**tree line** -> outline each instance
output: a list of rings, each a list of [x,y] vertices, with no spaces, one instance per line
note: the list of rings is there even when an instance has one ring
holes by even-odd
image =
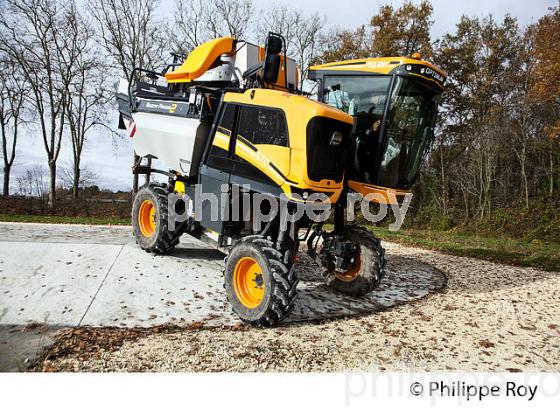
[[[552,7],[546,15],[527,27],[520,27],[516,19],[508,14],[500,22],[490,15],[483,18],[462,16],[453,30],[436,39],[431,39],[430,32],[433,21],[433,8],[428,0],[415,5],[406,1],[399,9],[389,5],[381,6],[368,25],[334,33],[333,44],[321,57],[323,62],[372,56],[410,55],[417,51],[444,70],[449,75],[441,102],[439,119],[434,142],[415,192],[421,207],[436,215],[453,215],[462,219],[483,218],[494,209],[512,207],[530,208],[531,204],[546,202],[553,209],[558,205],[560,182],[560,36],[560,6]]]
[[[261,42],[269,30],[282,32],[287,38],[291,53],[304,68],[318,55],[317,42],[325,20],[317,14],[309,15],[277,5],[265,10],[261,9],[251,0],[175,0],[172,13],[165,15],[157,12],[161,2],[157,0],[6,0],[0,3],[0,69],[3,74],[0,80],[0,118],[3,154],[3,195],[8,196],[10,192],[10,177],[19,144],[28,142],[20,139],[22,134],[39,134],[42,139],[49,176],[48,188],[50,203],[54,205],[59,174],[57,170],[58,160],[62,148],[72,151],[72,189],[74,197],[78,196],[83,167],[81,161],[88,137],[96,129],[106,129],[111,132],[107,115],[113,112],[114,85],[119,77],[129,78],[134,67],[139,67],[160,70],[169,62],[171,51],[186,54],[196,46],[214,37],[229,36]],[[37,168],[26,176],[37,174]],[[304,69],[301,81],[306,80]],[[137,178],[133,188],[137,190]]]
[[[176,0],[165,15],[159,12],[160,0],[155,0],[5,0],[0,6],[0,68],[2,72],[0,116],[4,165],[4,195],[9,194],[9,177],[22,131],[41,134],[49,171],[49,190],[53,204],[56,193],[57,161],[62,147],[73,151],[73,192],[78,195],[82,154],[93,129],[110,129],[107,115],[113,109],[114,83],[118,77],[129,77],[133,67],[162,69],[173,51],[185,54],[204,41],[226,35],[262,43],[268,31],[282,33],[287,41],[287,52],[300,66],[300,88],[305,84],[308,66],[316,63],[377,56],[405,56],[417,51],[447,72],[448,78],[432,148],[415,191],[424,208],[442,215],[457,214],[464,218],[483,217],[496,208],[511,206],[529,207],[532,203],[546,201],[558,203],[560,183],[560,47],[560,4],[533,24],[522,28],[514,17],[507,15],[502,19],[462,16],[453,29],[438,38],[432,38],[433,8],[429,1],[419,3],[405,2],[399,8],[384,4],[374,11],[368,24],[352,29],[340,29],[332,25],[319,13],[307,13],[278,4],[262,9],[253,0]]]

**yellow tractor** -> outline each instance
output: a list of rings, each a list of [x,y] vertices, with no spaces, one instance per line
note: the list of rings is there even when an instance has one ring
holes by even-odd
[[[300,242],[307,242],[307,252],[317,261],[327,282],[334,290],[358,297],[371,292],[381,281],[385,268],[385,256],[380,241],[368,230],[346,223],[347,193],[356,192],[364,195],[375,193],[375,201],[385,203],[397,202],[410,191],[432,139],[438,100],[443,88],[446,74],[418,56],[353,60],[326,64],[309,68],[309,79],[317,83],[317,101],[298,89],[299,75],[295,62],[285,56],[285,39],[280,35],[270,32],[264,47],[226,37],[213,40],[196,48],[187,57],[175,55],[175,62],[159,72],[136,68],[129,79],[120,81],[117,97],[120,113],[120,127],[128,130],[136,152],[142,160],[132,168],[136,174],[160,173],[168,176],[168,184],[146,184],[135,196],[132,213],[132,222],[137,243],[147,252],[164,253],[174,248],[184,232],[209,242],[225,253],[224,286],[233,311],[245,322],[271,327],[283,320],[293,308],[298,280],[294,268]],[[295,218],[298,206],[318,204],[332,208],[333,229],[305,213]],[[155,158],[165,165],[165,170],[153,168],[150,161]]]

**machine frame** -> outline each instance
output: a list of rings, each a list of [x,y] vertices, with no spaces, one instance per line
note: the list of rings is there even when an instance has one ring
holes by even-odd
[[[254,324],[269,326],[282,321],[293,307],[298,282],[294,269],[297,254],[301,242],[307,242],[307,252],[319,265],[326,282],[338,291],[355,296],[366,295],[378,285],[385,273],[385,256],[379,240],[368,230],[345,223],[346,195],[351,189],[364,194],[374,192],[383,194],[387,204],[391,202],[391,193],[401,196],[409,191],[391,187],[383,187],[349,179],[353,138],[360,126],[360,121],[348,113],[308,98],[299,90],[289,85],[289,60],[282,54],[286,41],[278,34],[270,33],[260,62],[239,75],[235,73],[235,61],[231,59],[239,51],[239,43],[229,38],[213,40],[195,49],[181,66],[175,61],[161,73],[134,68],[128,83],[122,83],[117,98],[121,110],[120,127],[128,129],[133,142],[137,141],[135,119],[148,112],[152,121],[161,120],[162,127],[171,123],[174,117],[196,120],[196,136],[191,135],[189,158],[177,157],[178,165],[168,171],[153,168],[151,162],[156,151],[166,155],[165,141],[155,138],[136,147],[143,150],[140,160],[132,167],[135,174],[159,173],[168,176],[168,184],[148,184],[136,194],[131,214],[137,242],[145,251],[163,253],[173,250],[183,232],[210,243],[227,254],[224,270],[225,289],[234,311],[244,320]],[[268,193],[276,202],[285,199],[288,210],[292,210],[314,193],[327,194],[326,203],[334,206],[333,230],[306,217],[284,225],[278,216],[256,231],[251,220],[233,220],[230,209],[241,191],[252,197],[258,193]],[[389,94],[398,76],[415,77],[443,88],[444,75],[430,64],[416,58],[355,60],[311,67],[309,78],[319,83],[319,100],[323,98],[321,85],[327,75],[391,75]],[[219,208],[228,218],[210,219],[210,209],[201,200],[199,216],[181,201],[169,203],[169,194],[185,195],[195,201],[197,187],[220,198]],[[168,229],[169,214],[173,212],[187,216],[175,230]],[[384,136],[389,105],[386,101],[379,139]],[[151,79],[151,83],[134,80],[140,72]],[[156,86],[156,79],[167,78],[167,87]],[[231,124],[224,124],[224,118],[232,111]],[[157,127],[151,131],[141,131],[148,135],[157,135]],[[253,136],[241,135],[241,125]],[[259,123],[264,129],[248,131]],[[264,132],[268,139],[256,140]],[[269,210],[260,203],[262,214]]]

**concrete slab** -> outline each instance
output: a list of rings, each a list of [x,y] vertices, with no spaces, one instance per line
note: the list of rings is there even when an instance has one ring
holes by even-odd
[[[223,255],[216,251],[184,244],[168,255],[158,256],[139,251],[135,245],[126,245],[81,324],[97,326],[109,325],[127,327],[142,327],[166,324],[183,325],[199,321],[213,325],[231,325],[239,322],[227,303],[221,273]],[[317,273],[317,268],[313,261],[304,254],[300,254],[300,261],[297,270],[300,281],[295,307],[287,322],[295,322],[370,313],[398,304],[420,298],[442,287],[445,279],[441,273],[433,268],[405,258],[390,257],[387,275],[378,289],[363,298],[355,298],[336,293],[322,282]]]
[[[148,254],[140,249],[132,240],[129,227],[99,227],[31,224],[0,224],[0,325],[23,325],[32,321],[58,326],[94,325],[99,326],[147,327],[164,324],[182,325],[199,321],[211,324],[231,325],[238,322],[228,305],[223,287],[222,271],[223,255],[189,236],[182,237],[179,247],[165,256]],[[319,277],[315,263],[303,253],[297,268],[299,279],[298,298],[289,322],[322,319],[374,312],[398,304],[420,298],[444,286],[445,280],[443,274],[434,268],[416,261],[388,254],[388,274],[377,290],[362,298],[349,297],[335,292],[325,285]]]
[[[124,245],[108,245],[69,243],[9,242],[2,241],[0,247],[0,325],[24,325],[31,321],[63,326],[77,326],[100,287],[112,264]]]
[[[200,242],[185,235],[180,246],[168,254],[162,256],[150,254],[142,251],[134,244],[126,245],[81,324],[97,326],[107,325],[133,327],[138,326],[151,326],[171,323],[180,325],[199,321],[229,324],[237,322],[227,305],[222,283],[222,266],[224,255],[216,250],[207,248]]]
[[[26,223],[20,223],[0,222],[0,241],[23,242],[42,242],[65,243],[85,243],[108,244],[116,244],[116,245],[134,242],[131,226],[120,226],[78,225],[52,224]]]

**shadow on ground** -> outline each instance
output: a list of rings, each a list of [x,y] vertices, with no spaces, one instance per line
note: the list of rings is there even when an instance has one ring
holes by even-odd
[[[53,342],[53,337],[62,327],[51,326],[35,323],[31,323],[25,326],[11,325],[0,325],[0,372],[18,372],[25,371],[41,353],[45,349]]]
[[[317,320],[371,313],[421,298],[431,293],[441,290],[446,285],[446,277],[442,272],[431,266],[410,258],[388,255],[387,271],[378,288],[369,294],[359,298],[345,295],[334,291],[321,280],[317,273],[318,267],[307,255],[301,254],[301,261],[298,273],[301,282],[298,288],[298,297],[293,312],[287,320],[289,322],[296,322],[310,320]]]

